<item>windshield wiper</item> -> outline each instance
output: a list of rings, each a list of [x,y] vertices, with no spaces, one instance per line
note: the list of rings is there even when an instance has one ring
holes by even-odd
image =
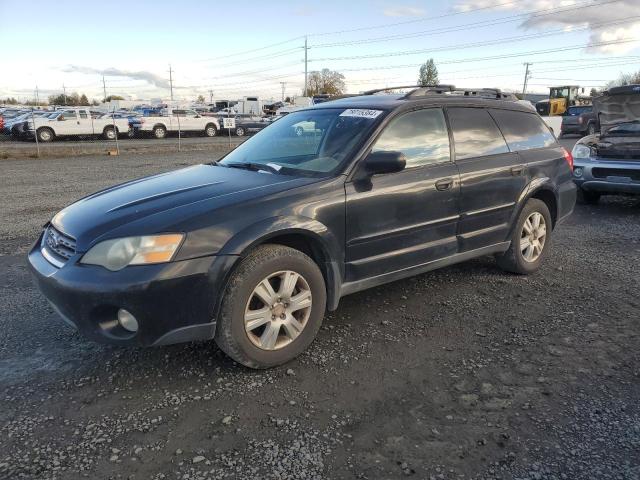
[[[254,171],[261,171],[259,170],[266,171],[276,174],[280,173],[280,170],[271,165],[253,162],[235,162],[231,163],[228,163],[224,165],[231,168],[237,168],[249,170]]]

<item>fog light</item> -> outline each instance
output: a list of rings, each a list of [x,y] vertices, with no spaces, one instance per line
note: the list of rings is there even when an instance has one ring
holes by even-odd
[[[573,174],[576,177],[581,177],[583,173],[583,169],[579,167],[578,167],[574,169]]]
[[[119,309],[117,313],[118,323],[126,330],[132,332],[137,332],[138,328],[138,323],[135,317],[131,313],[124,309]]]

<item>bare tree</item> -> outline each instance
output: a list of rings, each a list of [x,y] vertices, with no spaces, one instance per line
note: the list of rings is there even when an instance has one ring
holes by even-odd
[[[320,94],[339,95],[343,94],[345,91],[345,76],[339,72],[326,69],[319,71],[313,71],[309,73],[308,81],[307,94],[309,96]]]
[[[633,73],[621,73],[617,79],[612,81],[607,84],[607,88],[612,88],[612,87],[628,85],[633,84],[640,84],[640,71]]]

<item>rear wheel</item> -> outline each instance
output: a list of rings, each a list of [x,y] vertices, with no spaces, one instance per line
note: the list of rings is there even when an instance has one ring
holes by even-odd
[[[165,138],[166,136],[166,128],[163,126],[159,125],[154,127],[153,132],[155,138],[160,139]]]
[[[504,254],[495,257],[500,268],[507,271],[520,274],[531,274],[538,270],[550,246],[552,227],[550,212],[546,204],[541,200],[532,198],[527,201],[519,216],[511,238],[511,244],[509,248]]]
[[[578,188],[577,193],[577,203],[582,204],[586,204],[593,205],[598,203],[600,199],[601,195],[600,193],[586,191],[581,188]]]
[[[241,137],[243,137],[246,133],[244,127],[237,127],[235,131],[236,136]]]
[[[50,142],[54,139],[54,134],[52,130],[48,128],[41,128],[37,130],[38,141],[43,142]]]
[[[106,126],[103,132],[103,137],[107,140],[115,140],[117,135],[116,129],[112,126]]]
[[[245,258],[230,279],[224,295],[221,311],[216,328],[215,340],[219,347],[234,360],[250,368],[268,368],[288,362],[304,351],[314,339],[323,319],[326,303],[325,283],[321,272],[312,259],[300,251],[280,245],[264,245],[256,248]]]

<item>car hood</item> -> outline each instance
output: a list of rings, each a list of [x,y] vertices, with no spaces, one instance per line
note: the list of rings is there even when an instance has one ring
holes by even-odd
[[[631,122],[640,119],[640,85],[637,91],[629,87],[617,94],[612,88],[611,92],[593,99],[593,105],[600,122],[601,132],[603,134],[610,128],[618,124]]]
[[[191,213],[204,207],[212,211],[232,204],[318,181],[314,178],[279,175],[208,165],[198,165],[191,167],[135,180],[94,193],[61,210],[52,220],[52,224],[59,230],[77,240],[77,251],[84,251],[98,239],[115,230],[122,231],[122,226],[154,217],[151,230],[132,233],[137,235],[159,233],[162,225],[174,225]],[[158,221],[158,215],[167,214],[166,222]]]

